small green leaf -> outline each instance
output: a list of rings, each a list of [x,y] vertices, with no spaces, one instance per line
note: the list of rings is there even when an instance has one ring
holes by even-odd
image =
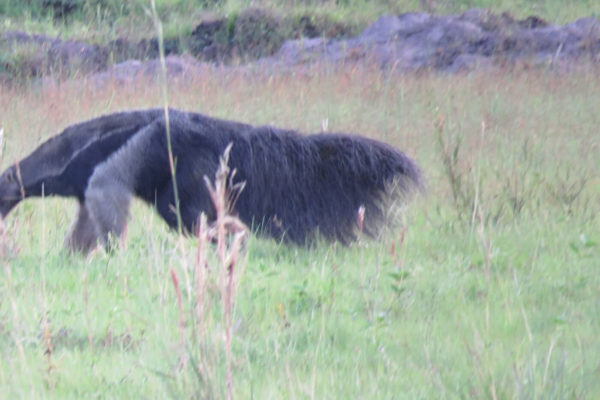
[[[390,272],[389,275],[392,278],[396,281],[402,281],[408,278],[410,274],[409,273],[408,271],[402,270],[403,271],[395,272]]]
[[[576,244],[575,242],[570,242],[569,247],[570,245],[570,247],[573,251],[575,254],[579,254],[580,253],[579,249]]]
[[[401,295],[405,290],[405,288],[397,285],[392,284],[391,286],[393,291],[397,294],[395,295]]]

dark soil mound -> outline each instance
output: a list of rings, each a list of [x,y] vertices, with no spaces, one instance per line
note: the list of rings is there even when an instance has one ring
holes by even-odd
[[[348,37],[355,32],[355,28],[341,24],[323,16],[314,16],[306,15],[281,18],[263,10],[251,8],[236,16],[226,19],[207,20],[200,23],[191,34],[187,44],[192,54],[199,59],[206,61],[227,63],[234,59],[242,61],[247,61],[273,55],[280,49],[285,40],[305,38],[324,37],[335,38]]]

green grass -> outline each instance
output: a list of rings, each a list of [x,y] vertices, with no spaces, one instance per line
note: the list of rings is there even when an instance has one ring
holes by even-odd
[[[404,217],[404,240],[401,226],[375,241],[364,240],[350,247],[321,245],[309,250],[252,238],[234,305],[232,346],[234,390],[236,398],[403,398],[594,399],[600,397],[600,218],[600,188],[599,140],[600,79],[595,71],[564,75],[541,71],[504,72],[495,74],[390,76],[366,69],[345,69],[335,74],[325,70],[310,75],[253,76],[215,71],[196,81],[170,87],[173,106],[258,124],[267,123],[309,132],[319,131],[325,118],[331,131],[351,131],[387,141],[415,157],[427,176],[427,193],[411,202]],[[196,317],[196,239],[179,240],[150,209],[138,203],[134,208],[127,245],[111,256],[98,254],[89,259],[67,255],[61,247],[76,205],[67,199],[27,200],[6,221],[8,233],[1,239],[5,253],[0,274],[0,398],[155,398],[226,397],[223,313],[216,262],[212,261],[208,289],[202,292],[208,308],[203,322]],[[0,87],[0,120],[5,132],[4,166],[27,154],[41,141],[71,123],[114,110],[161,105],[161,90],[156,84],[94,89],[68,83],[54,89]],[[170,270],[178,273],[183,297],[186,350],[182,349],[177,301]],[[454,202],[449,176],[461,179],[462,202]],[[452,176],[442,161],[445,154],[453,162]]]

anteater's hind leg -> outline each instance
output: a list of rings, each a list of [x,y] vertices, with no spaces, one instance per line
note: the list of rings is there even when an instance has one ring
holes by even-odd
[[[91,219],[85,204],[80,204],[77,213],[76,219],[65,241],[66,247],[71,251],[87,253],[94,249],[98,244],[98,233],[94,224]]]

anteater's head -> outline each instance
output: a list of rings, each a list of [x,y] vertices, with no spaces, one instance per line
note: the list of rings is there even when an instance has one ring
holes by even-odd
[[[0,214],[2,218],[6,217],[11,210],[23,199],[23,194],[22,185],[19,178],[17,167],[13,165],[6,170],[0,176]]]

